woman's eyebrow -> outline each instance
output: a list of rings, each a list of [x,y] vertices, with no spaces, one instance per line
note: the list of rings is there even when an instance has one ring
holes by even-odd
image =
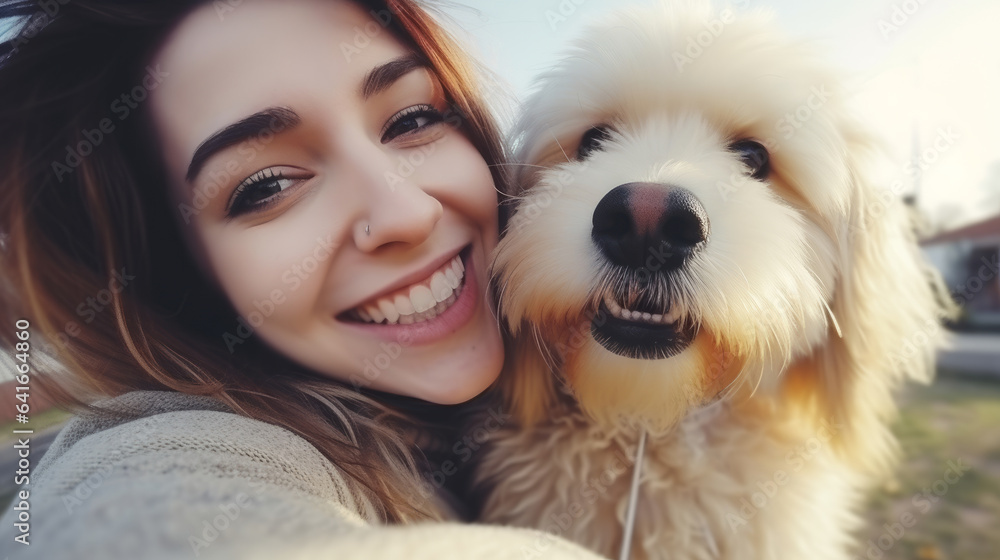
[[[219,151],[246,140],[268,133],[273,134],[293,128],[301,123],[301,117],[291,109],[284,107],[271,107],[253,114],[216,132],[210,136],[197,147],[186,172],[185,178],[189,183],[197,176],[207,160]]]
[[[386,89],[403,76],[416,69],[429,67],[428,63],[416,53],[409,53],[375,67],[366,74],[363,80],[360,92],[362,99],[366,100]]]

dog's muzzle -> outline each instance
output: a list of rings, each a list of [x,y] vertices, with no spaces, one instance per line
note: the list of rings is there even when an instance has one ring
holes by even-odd
[[[593,215],[592,239],[609,265],[618,271],[617,277],[626,278],[626,282],[613,282],[614,288],[602,296],[596,316],[591,324],[592,336],[607,349],[622,356],[639,359],[664,359],[681,352],[694,341],[698,328],[690,321],[681,321],[669,298],[658,294],[667,294],[669,290],[651,290],[650,284],[668,284],[672,272],[682,269],[708,242],[710,231],[708,215],[700,201],[688,190],[670,185],[638,182],[620,185],[607,193],[597,206]]]

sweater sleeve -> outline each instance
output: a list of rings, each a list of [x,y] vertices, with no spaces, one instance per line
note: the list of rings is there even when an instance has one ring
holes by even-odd
[[[516,558],[595,559],[600,558],[568,542],[540,531],[493,526],[434,523],[395,526],[375,524],[372,504],[351,494],[339,470],[306,441],[280,427],[223,411],[175,410],[90,431],[72,423],[53,444],[53,457],[47,454],[28,485],[21,488],[30,492],[30,531],[27,546],[16,542],[15,512],[10,509],[0,522],[0,549],[12,559],[100,558],[105,559],[269,558],[296,559],[387,558],[412,560],[448,558]]]

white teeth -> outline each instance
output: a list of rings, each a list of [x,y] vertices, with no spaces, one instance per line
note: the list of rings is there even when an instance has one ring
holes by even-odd
[[[393,302],[401,316],[413,315],[416,311],[412,301],[409,297],[402,295],[397,295],[393,301]]]
[[[460,277],[450,268],[444,271],[444,274],[446,279],[452,289],[457,289],[460,283]]]
[[[385,321],[389,324],[410,324],[431,319],[448,309],[457,299],[464,281],[465,267],[460,257],[456,256],[426,280],[411,287],[408,292],[398,293],[394,296],[380,298],[375,302],[354,309],[355,317],[364,322],[381,323]]]
[[[387,299],[380,299],[378,302],[379,309],[388,321],[389,323],[393,324],[397,323],[400,317],[400,314],[394,304]]]
[[[646,312],[641,312],[622,308],[609,294],[604,297],[604,303],[613,316],[626,320],[633,321],[640,321],[655,324],[671,324],[675,322],[679,316],[678,312],[672,309],[668,314],[653,314]]]
[[[380,310],[378,307],[369,305],[364,309],[371,318],[373,322],[379,323],[383,321],[386,317]],[[365,315],[362,315],[363,320]],[[360,315],[360,309],[359,312]]]
[[[418,313],[422,313],[434,307],[437,302],[432,294],[431,289],[425,286],[419,285],[411,288],[409,296],[414,309]]]
[[[453,293],[454,289],[447,279],[444,274],[440,272],[436,272],[432,277],[431,282],[430,289],[436,304],[445,300]]]

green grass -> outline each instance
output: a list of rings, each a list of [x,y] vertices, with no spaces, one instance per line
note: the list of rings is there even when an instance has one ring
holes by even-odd
[[[901,397],[901,414],[893,428],[902,445],[903,456],[894,478],[870,495],[865,513],[866,529],[859,534],[864,544],[857,557],[884,560],[944,560],[1000,558],[1000,429],[1000,380],[957,377],[942,373],[932,386],[910,386]],[[940,482],[936,489],[943,492],[935,503],[919,501],[923,508],[914,503],[914,497],[927,488],[933,496],[935,481],[944,480],[949,461],[967,464],[970,470],[951,484]],[[916,521],[901,537],[885,536],[884,524],[897,524],[904,513],[910,513]],[[881,537],[888,550],[875,550],[871,556],[866,554],[869,539],[876,541]]]

